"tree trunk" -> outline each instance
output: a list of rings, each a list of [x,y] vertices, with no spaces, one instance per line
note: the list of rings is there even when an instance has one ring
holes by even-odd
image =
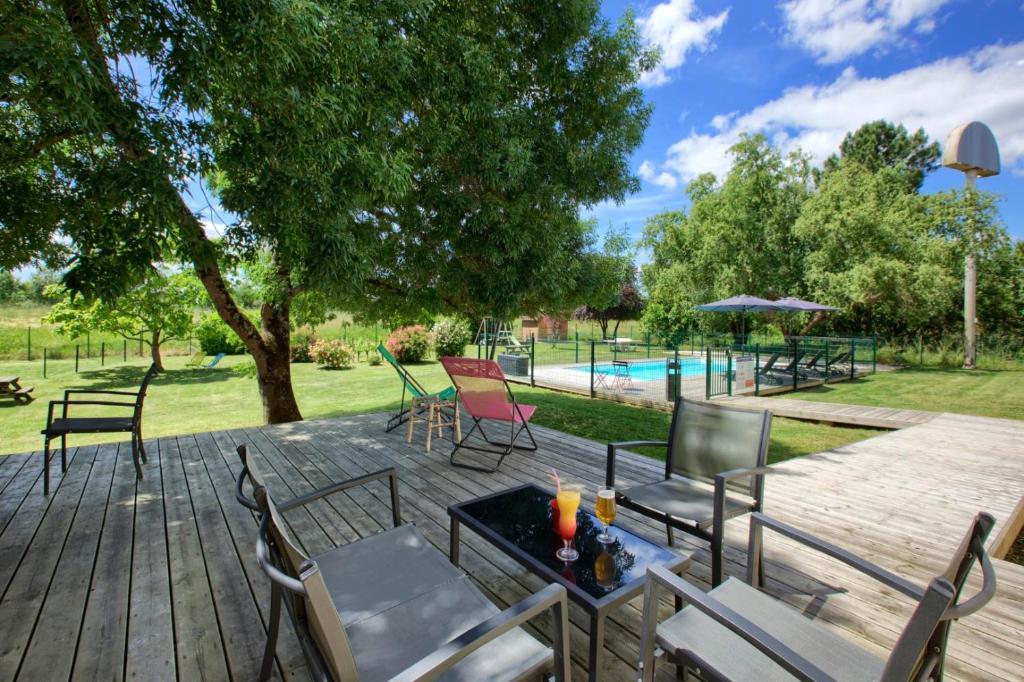
[[[608,320],[599,318],[597,320],[602,333],[602,340],[606,340],[608,338],[607,335]]]
[[[154,330],[150,341],[152,362],[156,367],[158,372],[163,372],[164,369],[160,352],[160,345],[161,343],[159,330]]]
[[[253,353],[258,372],[259,386],[265,421],[270,424],[303,420],[292,388],[290,372],[290,305],[286,302],[282,304],[264,303],[261,308],[261,329],[263,340],[258,353]],[[280,267],[277,274],[284,278],[286,274]]]
[[[621,320],[616,320],[615,325],[613,329],[612,336],[613,340],[618,338],[618,331]]]

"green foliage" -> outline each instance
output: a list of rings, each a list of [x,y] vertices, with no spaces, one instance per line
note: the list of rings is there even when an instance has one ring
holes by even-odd
[[[465,319],[443,317],[435,322],[431,331],[431,336],[436,357],[460,357],[464,355],[466,345],[470,343],[473,336],[468,323]]]
[[[397,361],[401,363],[418,362],[425,358],[430,348],[430,334],[424,325],[412,325],[395,329],[386,341],[385,346]]]
[[[920,128],[911,135],[903,125],[896,125],[883,120],[863,124],[858,130],[846,135],[840,146],[840,156],[833,155],[825,161],[824,170],[826,174],[838,169],[842,162],[856,162],[873,173],[886,168],[895,170],[904,191],[915,192],[920,189],[926,174],[938,168],[940,155],[939,143],[930,141],[924,130]]]
[[[250,360],[231,367],[231,372],[236,375],[248,379],[255,379],[258,375],[257,367],[254,360]]]
[[[19,283],[12,272],[8,270],[0,270],[0,303],[11,303],[19,301],[22,295],[22,291]]]
[[[670,337],[692,328],[740,331],[739,315],[697,315],[694,305],[742,293],[769,298],[801,294],[802,262],[807,245],[794,237],[793,226],[809,193],[810,171],[806,159],[796,154],[786,159],[761,136],[746,136],[730,149],[734,166],[721,184],[711,174],[699,176],[686,188],[692,204],[689,213],[679,211],[660,214],[647,222],[644,243],[653,250],[653,261],[643,269],[643,283],[650,295],[643,321],[649,331]]]
[[[313,362],[313,358],[311,354],[310,347],[317,339],[316,335],[310,331],[300,331],[292,333],[290,340],[290,360],[294,363],[300,363]]]
[[[245,345],[234,331],[215,314],[208,314],[195,328],[194,334],[199,343],[201,350],[208,355],[223,353],[230,355],[240,354],[245,351]]]
[[[338,369],[351,367],[355,359],[355,353],[351,347],[338,340],[319,339],[311,343],[309,347],[309,353],[314,362],[329,369]]]
[[[74,340],[94,331],[114,333],[132,341],[139,341],[151,347],[154,361],[160,364],[160,345],[170,340],[187,338],[193,327],[193,311],[203,296],[195,277],[187,273],[164,275],[152,270],[141,284],[133,287],[114,300],[87,300],[82,296],[74,296],[61,285],[50,284],[43,293],[48,297],[63,297],[54,304],[44,322],[56,325],[59,333]]]

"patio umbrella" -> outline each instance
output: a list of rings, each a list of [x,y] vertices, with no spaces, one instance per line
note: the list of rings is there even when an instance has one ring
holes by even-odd
[[[725,299],[697,306],[701,310],[719,312],[741,312],[741,334],[745,339],[745,317],[747,312],[769,312],[787,310],[775,302],[749,295],[743,294]]]
[[[813,302],[791,297],[779,299],[774,302],[781,310],[793,312],[807,312],[830,311],[838,310],[837,308]]]

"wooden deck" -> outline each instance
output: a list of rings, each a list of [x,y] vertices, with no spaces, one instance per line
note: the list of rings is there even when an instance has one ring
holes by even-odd
[[[550,467],[586,484],[588,504],[603,479],[604,446],[538,427],[539,453],[511,455],[498,473],[489,475],[449,467],[444,443],[429,455],[405,444],[403,433],[384,434],[382,414],[355,417],[165,438],[147,443],[146,479],[136,484],[127,443],[82,447],[75,452],[68,472],[49,499],[42,497],[39,454],[0,457],[0,680],[121,679],[254,680],[265,637],[268,586],[253,557],[254,518],[235,501],[231,482],[239,467],[233,448],[244,441],[267,473],[272,491],[282,498],[336,480],[393,465],[400,469],[403,516],[446,553],[448,547],[446,505],[524,482],[545,480]],[[1024,488],[1024,422],[943,416],[928,423],[829,452],[783,463],[767,483],[767,511],[842,544],[920,582],[940,569],[972,514],[981,507],[994,513],[1002,527]],[[767,537],[769,588],[864,646],[880,652],[890,646],[910,610],[905,600],[866,582],[841,565],[798,552],[777,537]],[[999,595],[985,611],[964,620],[953,629],[949,669],[952,679],[1024,679],[1024,569],[998,561]],[[376,484],[289,515],[289,521],[308,551],[317,552],[380,530],[389,517],[386,487]],[[496,604],[505,605],[541,588],[541,582],[470,532],[463,531],[462,565]],[[605,679],[632,680],[640,613],[635,601],[608,622]],[[279,647],[277,676],[302,680],[304,667],[293,636],[286,632]],[[620,464],[620,482],[628,484],[658,476],[659,463],[626,454]],[[586,618],[574,606],[571,638],[575,676],[582,676],[587,654]],[[745,522],[730,521],[726,572],[742,575]],[[620,523],[655,540],[663,537],[660,527],[625,512]],[[709,557],[698,543],[691,579],[706,586]]]
[[[769,409],[777,416],[833,424],[888,429],[900,429],[928,422],[941,413],[917,410],[888,408],[813,401],[776,397],[733,396],[713,399],[712,402],[750,409]]]

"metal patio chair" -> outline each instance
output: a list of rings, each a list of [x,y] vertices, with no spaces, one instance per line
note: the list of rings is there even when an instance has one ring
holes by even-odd
[[[386,432],[389,432],[406,421],[411,410],[416,409],[422,409],[421,405],[426,406],[433,400],[444,403],[451,402],[456,396],[456,391],[454,387],[450,386],[441,391],[432,393],[427,391],[394,357],[382,342],[377,348],[377,352],[395,369],[402,381],[402,393],[400,410],[389,418],[386,427]],[[409,408],[406,407],[406,393],[414,400]]]
[[[665,653],[667,660],[706,680],[879,680],[883,682],[941,680],[948,636],[953,622],[982,608],[996,592],[996,576],[983,542],[994,524],[994,517],[982,512],[976,516],[945,572],[923,588],[850,552],[756,512],[752,515],[747,584],[733,577],[707,594],[662,568],[649,569],[646,579],[641,639],[640,675],[643,682],[653,681],[655,644]],[[919,602],[887,658],[880,659],[781,601],[757,589],[763,585],[760,549],[764,527],[770,529],[837,560],[880,582],[887,588]],[[686,600],[689,605],[663,622],[657,623],[658,596],[663,588]],[[982,566],[983,584],[979,592],[964,602],[959,597],[974,561]]]
[[[149,385],[158,372],[154,363],[146,373],[138,391],[122,391],[87,389],[69,389],[64,391],[64,400],[49,402],[46,426],[41,432],[44,437],[44,495],[48,495],[49,483],[50,441],[58,436],[61,440],[61,472],[65,474],[67,466],[66,445],[67,436],[76,433],[107,433],[130,432],[133,459],[138,481],[143,478],[141,462],[147,462],[142,435],[142,414],[144,402]],[[110,417],[69,417],[69,406],[94,406],[132,408],[130,416]],[[133,401],[87,400],[72,400],[72,395],[111,395],[131,397]],[[61,405],[60,417],[54,417],[54,409]]]
[[[412,525],[401,525],[397,473],[391,468],[334,484],[276,506],[244,444],[236,449],[244,465],[235,483],[238,502],[260,514],[260,524],[256,542],[256,559],[271,582],[271,610],[260,680],[271,677],[283,603],[290,616],[313,680],[358,681],[441,679],[458,681],[539,679],[549,672],[560,682],[568,682],[570,665],[567,596],[564,586],[550,585],[501,612],[478,588]],[[293,538],[281,514],[327,496],[375,481],[389,482],[393,528],[309,558]],[[552,613],[553,647],[544,646],[519,626],[550,609]],[[252,486],[252,498],[244,494],[246,482]]]
[[[499,365],[492,360],[454,357],[442,357],[441,362],[456,388],[460,402],[474,422],[472,428],[455,445],[450,456],[450,463],[454,466],[491,473],[497,470],[506,456],[514,449],[534,451],[538,448],[527,423],[536,410],[536,406],[521,404],[517,402]],[[456,452],[462,449],[499,455],[497,463],[491,468],[455,461]],[[505,422],[510,426],[509,441],[492,441],[483,428],[482,420]],[[477,429],[491,448],[468,445],[469,440]],[[531,445],[518,445],[517,441],[524,431]]]
[[[667,441],[633,441],[608,444],[606,468],[606,487],[615,488],[615,459],[619,449],[646,446],[667,447],[664,480],[620,490],[616,487],[616,499],[620,505],[666,524],[668,545],[674,544],[673,529],[678,529],[709,541],[712,561],[712,584],[716,586],[722,581],[724,524],[726,520],[763,509],[764,475],[770,471],[766,464],[772,412],[746,410],[677,398]]]

